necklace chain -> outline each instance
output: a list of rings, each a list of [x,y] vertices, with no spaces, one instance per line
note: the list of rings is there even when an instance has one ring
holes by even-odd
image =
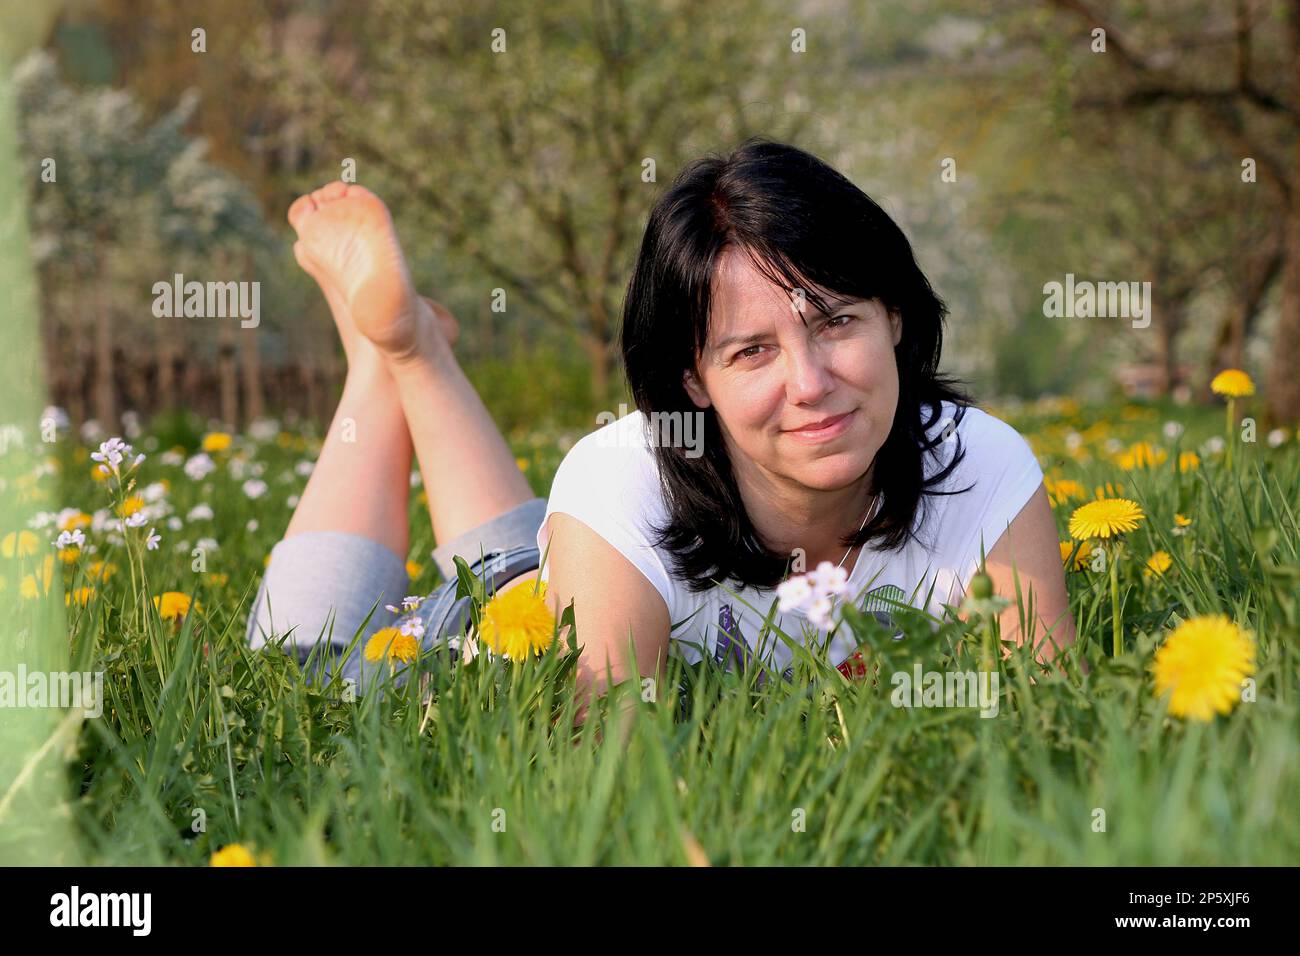
[[[878,509],[882,495],[878,493],[875,497],[871,506],[863,520],[858,530],[860,532],[874,515]],[[857,545],[850,547],[836,567],[841,567]]]

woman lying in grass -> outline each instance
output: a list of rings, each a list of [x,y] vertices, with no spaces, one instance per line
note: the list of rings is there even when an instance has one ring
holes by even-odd
[[[918,268],[906,237],[877,204],[829,166],[795,147],[753,139],[728,157],[699,159],[683,171],[651,212],[625,301],[621,352],[638,410],[587,435],[565,456],[548,500],[535,498],[501,435],[452,355],[457,326],[447,310],[415,293],[390,216],[379,198],[359,186],[334,183],[298,199],[289,210],[298,262],[320,283],[338,326],[350,368],[336,417],[284,538],[274,549],[248,628],[254,647],[288,631],[300,652],[319,639],[346,648],[379,600],[361,639],[395,622],[391,610],[406,594],[408,476],[414,450],[428,494],[438,566],[451,581],[419,606],[411,633],[427,645],[461,632],[465,604],[455,600],[453,555],[460,555],[499,592],[546,579],[546,598],[557,613],[571,602],[581,652],[577,683],[582,694],[661,669],[671,648],[691,660],[757,658],[778,673],[787,670],[795,649],[775,638],[755,646],[766,614],[792,639],[825,647],[831,663],[851,674],[855,646],[815,593],[832,591],[885,619],[890,605],[909,604],[941,616],[943,604],[959,604],[983,555],[997,594],[1015,598],[1017,580],[1032,622],[1014,602],[1000,620],[1004,641],[1031,640],[1045,663],[1074,641],[1055,524],[1038,464],[1026,442],[1008,425],[975,407],[953,382],[938,375],[945,307]],[[814,591],[783,579],[813,569]],[[347,667],[361,675],[366,665],[354,653]]]

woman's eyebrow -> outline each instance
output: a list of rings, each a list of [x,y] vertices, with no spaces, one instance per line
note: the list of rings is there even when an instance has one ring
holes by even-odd
[[[758,343],[767,338],[769,333],[765,332],[750,332],[752,333],[735,334],[724,337],[714,344],[715,350],[721,350],[735,344],[744,344],[749,345]]]
[[[824,315],[828,316],[833,312],[844,307],[863,304],[869,300],[861,298],[840,296],[831,295],[822,297],[829,310],[823,310],[814,305],[814,314]]]
[[[870,301],[863,298],[832,296],[823,298],[829,310],[824,310],[814,305],[809,311],[810,318],[830,317],[832,313],[847,306],[858,306]],[[750,333],[736,333],[723,337],[712,346],[716,350],[721,351],[731,346],[741,344],[747,345],[758,344],[768,337],[770,333],[766,332],[752,332]]]

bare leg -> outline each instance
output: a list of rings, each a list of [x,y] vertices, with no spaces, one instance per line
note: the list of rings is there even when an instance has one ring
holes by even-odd
[[[362,504],[354,481],[383,470],[389,491],[376,497],[399,500],[404,554],[407,477],[413,441],[427,491],[435,539],[446,542],[534,497],[494,422],[452,354],[448,334],[454,332],[454,320],[440,306],[416,296],[387,208],[374,194],[358,186],[335,182],[311,195],[311,206],[289,214],[301,238],[295,252],[322,284],[335,289],[370,350],[351,396],[352,370],[335,424],[316,470],[320,471],[330,450],[328,487],[312,520],[327,521],[331,530],[346,530],[341,520],[364,522],[368,527],[393,533],[391,502]],[[339,444],[334,435],[341,419],[357,419],[357,445]],[[359,449],[363,414],[373,433],[369,449]],[[344,518],[342,513],[353,509],[368,513],[365,518]]]
[[[376,348],[357,331],[345,302],[327,274],[295,246],[300,264],[320,283],[341,336],[349,367],[341,400],[314,469],[286,531],[285,538],[308,531],[338,531],[354,533],[377,541],[404,559],[408,548],[409,528],[407,508],[412,447],[394,382]],[[314,212],[318,195],[324,202],[323,189],[297,199],[289,211],[289,222],[297,228]]]

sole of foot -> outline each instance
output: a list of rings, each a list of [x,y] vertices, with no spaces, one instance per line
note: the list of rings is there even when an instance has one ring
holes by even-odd
[[[410,354],[420,343],[422,328],[432,318],[432,327],[450,346],[458,336],[458,325],[448,309],[414,292],[405,258],[386,205],[373,193],[358,185],[335,182],[298,198],[289,209],[288,220],[299,236],[294,248],[296,260],[324,289],[328,298],[332,292],[344,303],[355,330],[385,354],[398,357]],[[349,332],[339,322],[346,350]]]

